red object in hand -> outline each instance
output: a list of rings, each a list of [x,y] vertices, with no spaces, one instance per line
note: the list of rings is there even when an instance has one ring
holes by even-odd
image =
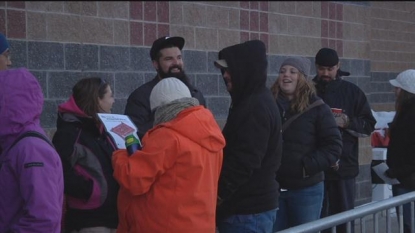
[[[331,108],[332,113],[334,113],[341,114],[342,113],[342,109],[336,108]]]
[[[389,135],[387,134],[386,133],[384,137],[381,133],[375,131],[375,132],[372,133],[371,138],[371,146],[374,147],[386,148],[388,146],[389,142]]]

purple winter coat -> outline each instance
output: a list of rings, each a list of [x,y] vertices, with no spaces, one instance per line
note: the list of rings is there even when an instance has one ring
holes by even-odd
[[[36,131],[46,135],[40,125],[40,119],[43,103],[43,96],[41,88],[36,78],[25,68],[0,71],[0,181],[0,232],[27,233],[59,233],[61,229],[62,208],[63,200],[63,175],[61,162],[59,156],[52,146],[42,139],[34,137],[25,137],[9,151],[9,148],[19,135],[27,131]]]

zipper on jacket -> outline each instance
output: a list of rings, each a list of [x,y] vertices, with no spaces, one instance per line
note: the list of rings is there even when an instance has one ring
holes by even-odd
[[[287,119],[285,115],[286,115],[286,111],[284,110],[282,113],[282,123],[285,123]]]

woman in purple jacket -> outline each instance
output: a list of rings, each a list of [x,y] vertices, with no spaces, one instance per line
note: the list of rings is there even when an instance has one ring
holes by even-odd
[[[59,156],[50,143],[40,125],[40,119],[43,103],[43,96],[41,88],[36,78],[27,69],[22,68],[0,72],[0,202],[0,232],[60,233],[61,225],[63,194],[63,175],[61,162]],[[23,137],[28,132],[32,132],[34,135]]]

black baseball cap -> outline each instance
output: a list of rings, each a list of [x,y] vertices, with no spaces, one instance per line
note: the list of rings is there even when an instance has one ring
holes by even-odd
[[[150,50],[150,56],[152,60],[155,60],[157,56],[157,54],[160,50],[169,46],[174,46],[178,47],[181,51],[184,46],[185,42],[184,38],[180,37],[173,37],[166,36],[159,38],[153,42],[153,44]]]
[[[332,67],[338,64],[339,63],[339,59],[338,55],[336,51],[330,48],[323,48],[319,50],[315,57],[315,63],[320,66],[328,67]],[[350,76],[350,72],[344,71],[340,69],[338,71],[339,76]]]
[[[315,57],[315,63],[318,65],[326,67],[332,67],[338,64],[339,63],[339,59],[338,55],[336,51],[330,48],[323,48],[319,50]]]

